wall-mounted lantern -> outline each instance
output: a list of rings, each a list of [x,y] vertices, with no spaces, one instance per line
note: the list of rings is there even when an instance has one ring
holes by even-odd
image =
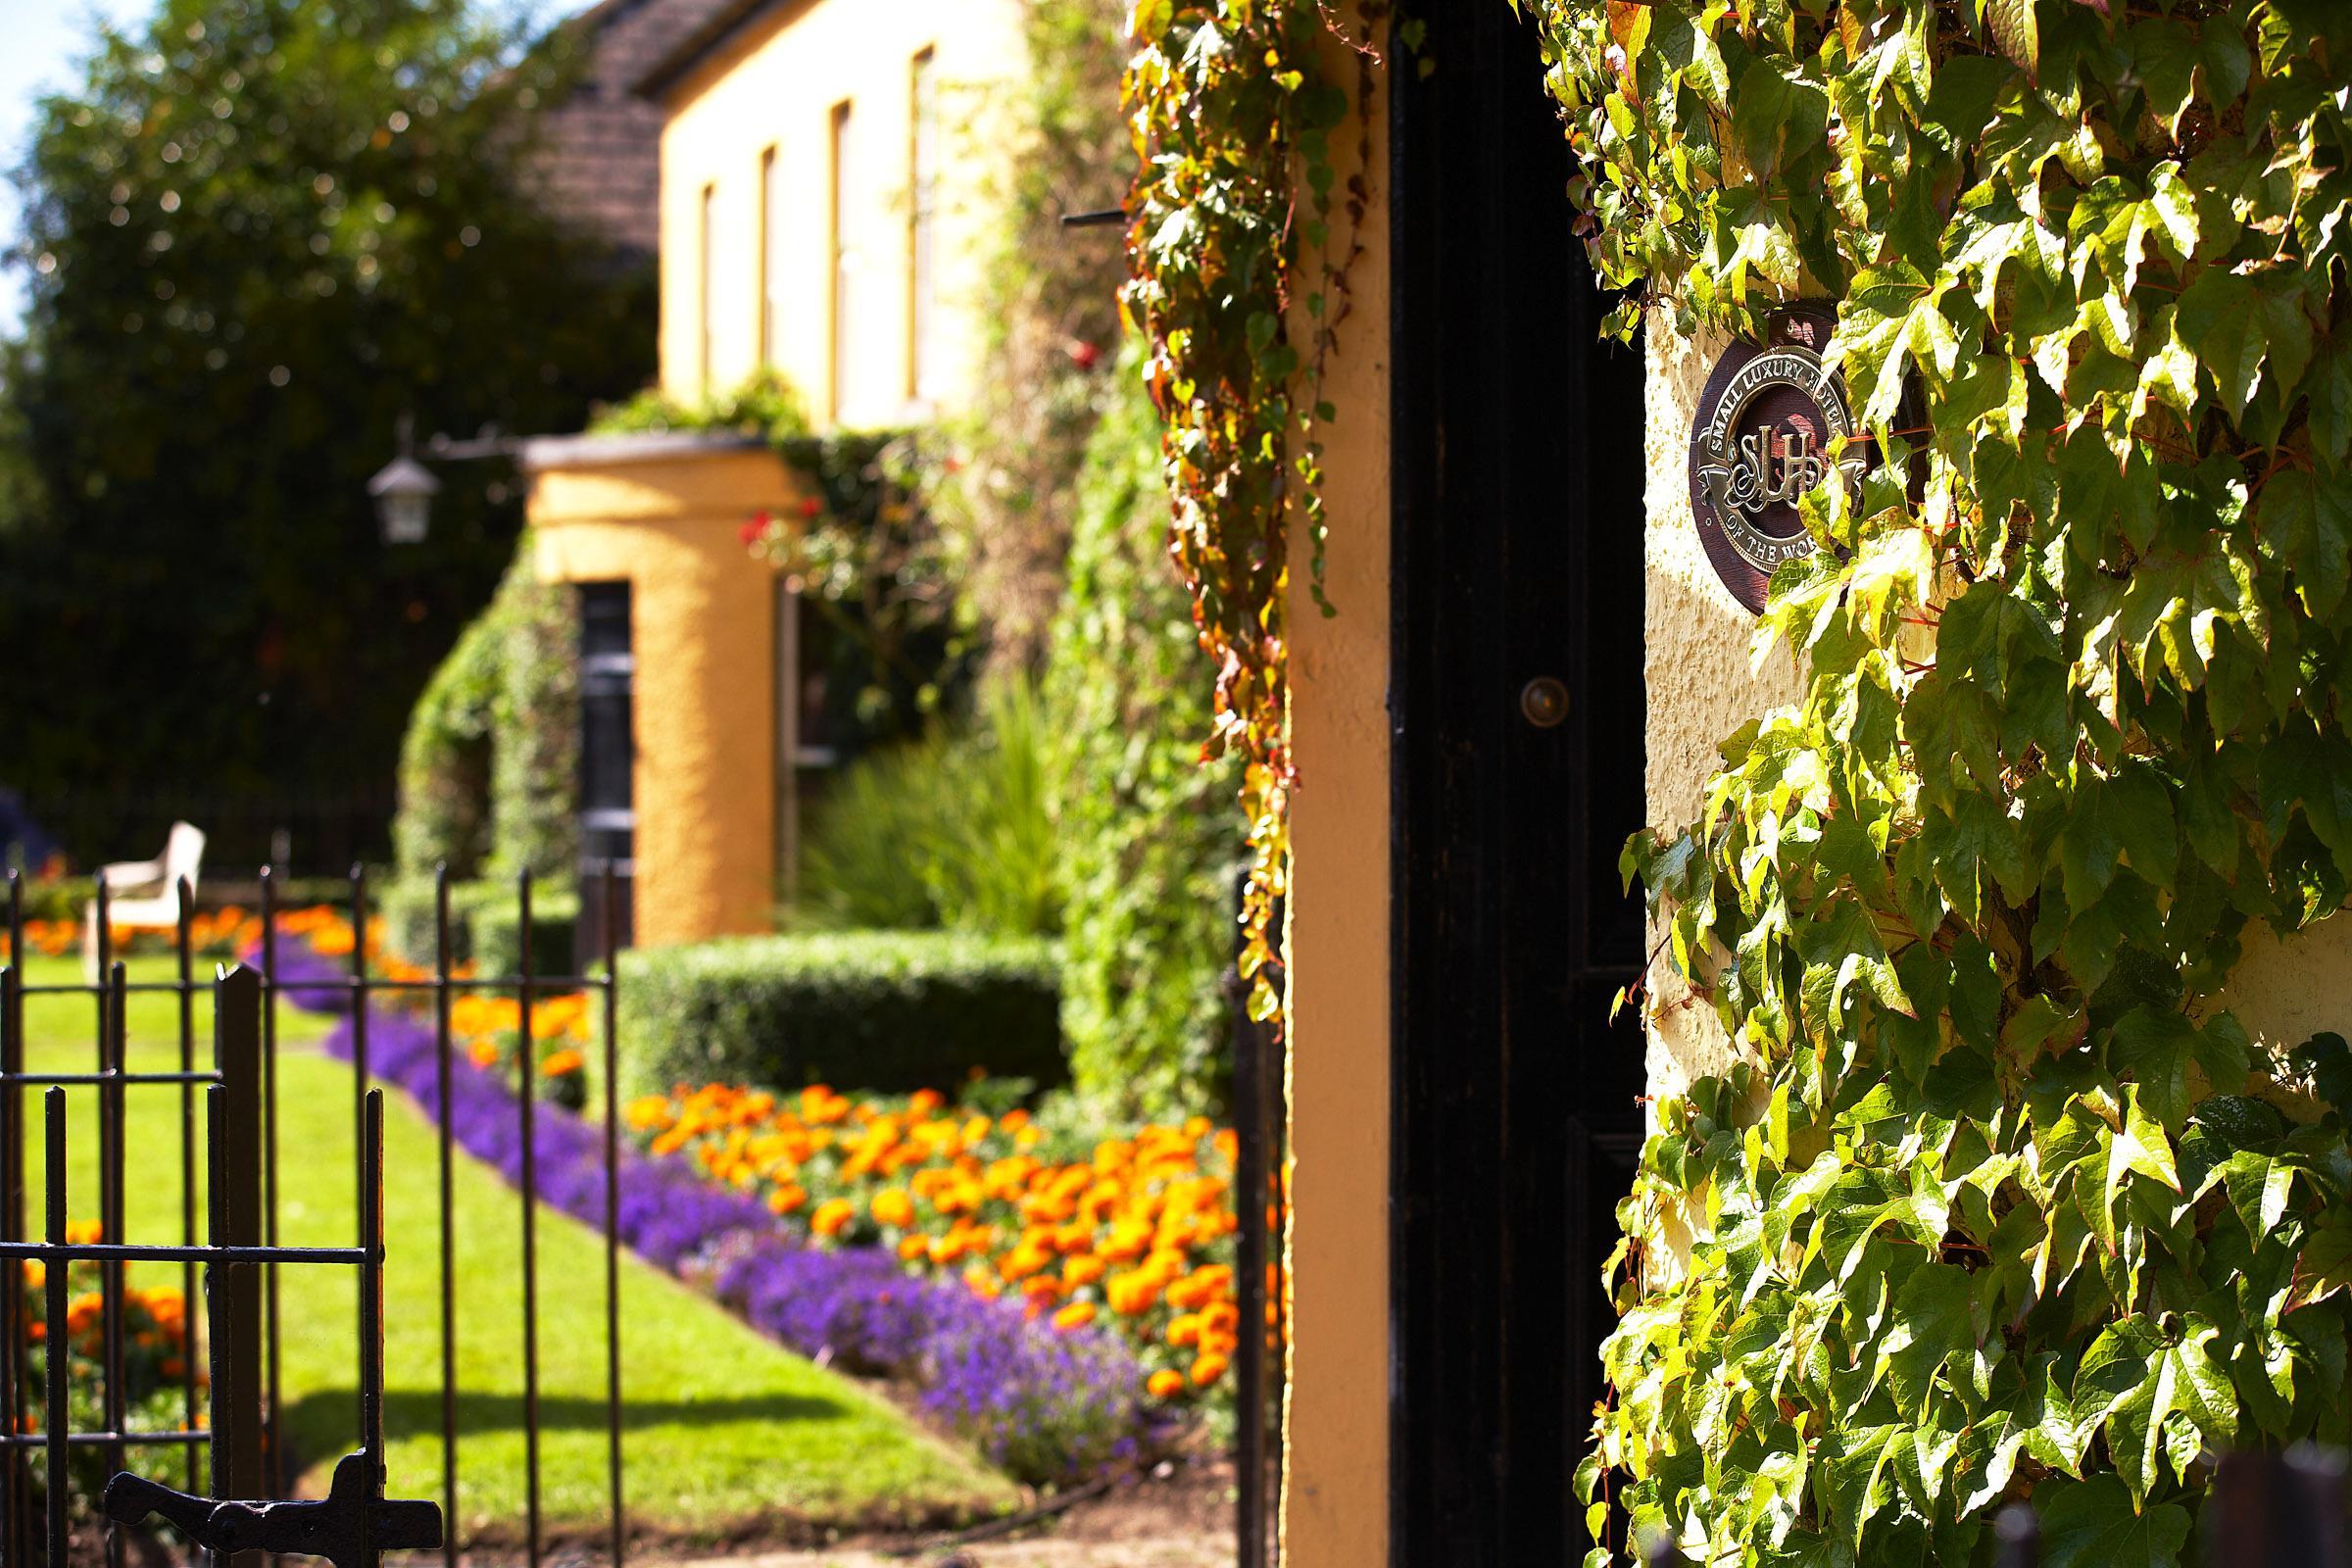
[[[438,478],[412,457],[403,452],[368,480],[368,491],[374,500],[382,537],[388,546],[422,543],[428,532],[432,500],[441,487]]]
[[[398,455],[370,478],[367,487],[375,504],[382,538],[387,545],[416,544],[428,535],[432,500],[442,486],[436,476],[413,456],[413,417],[404,414],[398,424]],[[495,425],[486,425],[478,437],[459,441],[436,433],[426,444],[427,455],[438,461],[462,461],[510,456],[519,450],[519,440],[501,434]]]

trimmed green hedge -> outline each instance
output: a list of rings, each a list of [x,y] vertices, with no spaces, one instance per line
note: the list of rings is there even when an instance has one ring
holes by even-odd
[[[567,889],[534,889],[532,916],[533,972],[535,976],[570,976],[575,974],[576,930],[581,906],[577,895]],[[512,886],[499,886],[504,896],[480,906],[471,921],[472,955],[481,975],[512,976],[520,974],[520,913]]]
[[[472,960],[483,975],[507,976],[519,973],[519,913],[514,883],[502,880],[472,880],[453,883],[450,892],[452,959],[460,963]],[[428,966],[436,960],[434,883],[428,878],[407,878],[386,889],[378,906],[393,952],[410,963]],[[553,976],[571,975],[579,902],[575,893],[563,887],[542,887],[534,890],[535,974]]]
[[[676,1083],[730,1082],[789,1091],[820,1082],[844,1089],[885,1092],[956,1087],[975,1069],[1051,1084],[1066,1079],[1058,1022],[1059,962],[1054,945],[1044,940],[987,938],[962,933],[864,931],[732,939],[623,955],[620,997],[624,1087],[632,1094],[664,1091]]]

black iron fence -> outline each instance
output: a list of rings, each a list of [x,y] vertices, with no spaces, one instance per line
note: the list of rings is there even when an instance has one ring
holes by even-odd
[[[369,1086],[371,1006],[430,1012],[438,1173],[441,1500],[452,1527],[437,1544],[456,1568],[462,1484],[457,1327],[465,1296],[455,1266],[453,1003],[462,996],[513,996],[521,1024],[514,1099],[521,1146],[515,1195],[520,1207],[527,1561],[543,1560],[538,1234],[540,1106],[532,1025],[537,1002],[558,994],[586,993],[602,1002],[604,1283],[611,1561],[623,1561],[627,1537],[622,1448],[617,1218],[616,981],[612,963],[589,975],[538,975],[527,940],[514,975],[473,975],[453,962],[448,877],[437,885],[433,962],[387,971],[370,961],[370,904],[365,870],[352,869],[344,916],[353,938],[340,965],[287,951],[271,869],[260,874],[259,951],[216,980],[199,981],[186,888],[172,940],[172,978],[133,981],[114,953],[104,891],[99,892],[99,981],[27,981],[24,886],[13,871],[8,881],[6,967],[0,969],[0,1409],[10,1416],[0,1455],[5,1564],[64,1564],[75,1449],[99,1448],[109,1475],[141,1453],[178,1450],[185,1495],[152,1486],[124,1494],[112,1517],[154,1510],[178,1523],[204,1493],[206,1454],[222,1495],[285,1497],[296,1462],[284,1433],[281,1263],[339,1263],[361,1268],[362,1446],[374,1481],[337,1505],[366,1531],[381,1497],[381,1092]],[[353,1250],[282,1246],[278,1031],[280,1002],[348,1013],[363,1245]],[[182,1419],[176,1431],[137,1431],[126,1425],[125,1263],[179,1263],[186,1348],[210,1346],[210,1383],[185,1352],[174,1375]],[[178,1094],[179,1243],[130,1246],[125,1239],[125,1095],[134,1090]],[[95,1047],[91,1071],[26,1070],[25,999],[47,995],[89,999]],[[65,1390],[69,1365],[67,1271],[76,1261],[97,1264],[100,1326],[92,1348],[102,1415],[96,1428],[75,1429]],[[100,1193],[96,1237],[69,1238],[64,1139],[65,1093],[79,1086],[97,1093]],[[130,999],[145,992],[174,999],[176,1067],[135,1072],[128,1069]],[[47,1235],[35,1242],[26,1231],[25,1089],[45,1090]],[[207,1097],[208,1240],[197,1242],[197,1089]],[[215,1059],[196,1065],[196,998],[215,992]],[[33,1452],[45,1454],[46,1548],[30,1540]],[[28,1311],[24,1260],[47,1269],[41,1317]],[[530,930],[533,889],[527,874],[516,883],[521,929]],[[110,1528],[104,1549],[110,1568],[122,1562],[122,1537]],[[31,1365],[38,1345],[46,1362],[37,1402]],[[339,1467],[330,1502],[354,1486]]]
[[[96,1448],[114,1480],[105,1490],[104,1516],[130,1525],[158,1512],[221,1564],[237,1546],[265,1550],[353,1543],[367,1550],[439,1544],[439,1513],[429,1504],[385,1504],[381,1490],[382,1102],[378,1091],[364,1101],[358,1235],[350,1248],[283,1248],[260,1244],[260,980],[249,968],[226,968],[215,982],[215,1042],[210,1069],[137,1074],[125,1068],[122,970],[99,989],[98,1069],[90,1073],[26,1071],[24,1056],[22,969],[13,963],[0,974],[0,1404],[10,1418],[0,1460],[0,1548],[9,1563],[59,1567],[74,1560],[74,1451]],[[226,1496],[255,1497],[264,1478],[258,1269],[298,1264],[349,1265],[361,1274],[354,1352],[363,1387],[359,1446],[338,1468],[337,1496],[288,1509],[220,1503],[202,1494],[206,1470]],[[185,1112],[199,1084],[206,1089],[209,1217],[202,1246],[185,1207],[180,1245],[133,1245],[122,1239],[126,1094],[134,1088],[176,1087]],[[180,1383],[186,1418],[178,1430],[141,1430],[132,1424],[123,1377],[127,1264],[176,1262],[190,1284],[201,1268],[210,1379],[200,1421],[192,1317],[183,1329]],[[78,1084],[98,1090],[102,1232],[76,1237],[72,1228],[66,1090]],[[86,1262],[99,1274],[99,1428],[75,1426],[72,1271]],[[26,1236],[24,1090],[42,1089],[45,1220],[40,1240]],[[186,1493],[123,1471],[176,1451],[185,1470]],[[98,1549],[110,1566],[124,1560],[121,1532],[104,1529]],[[37,1325],[43,1364],[36,1388],[29,1361]],[[31,1313],[31,1268],[39,1269],[40,1316]],[[32,1458],[43,1461],[36,1506]]]
[[[601,1013],[602,1102],[584,1110],[601,1152],[606,1450],[611,1514],[602,1552],[618,1568],[628,1547],[621,1397],[616,975],[609,960],[589,974],[540,975],[525,940],[514,974],[477,975],[455,962],[449,878],[438,879],[429,964],[371,962],[372,908],[366,872],[352,868],[339,916],[352,941],[333,960],[284,929],[277,871],[260,873],[256,946],[217,978],[199,978],[191,900],[181,888],[167,978],[136,979],[117,955],[103,888],[95,922],[100,980],[27,977],[24,885],[9,873],[0,1017],[0,1403],[10,1429],[0,1443],[0,1567],[64,1564],[75,1486],[89,1504],[95,1482],[61,1455],[98,1449],[101,1475],[166,1463],[184,1492],[144,1483],[108,1500],[108,1517],[126,1524],[152,1510],[176,1523],[208,1518],[207,1481],[220,1495],[287,1497],[300,1466],[322,1455],[293,1453],[287,1442],[280,1265],[324,1262],[362,1269],[360,1491],[337,1469],[335,1529],[406,1505],[382,1504],[382,1092],[369,1086],[381,1028],[430,1031],[430,1076],[398,1075],[435,1123],[438,1287],[441,1553],[452,1568],[469,1544],[458,1537],[466,1479],[457,1329],[467,1304],[456,1253],[457,1083],[455,1006],[464,997],[513,997],[522,1040],[512,1063],[520,1156],[509,1171],[519,1207],[526,1560],[536,1568],[548,1551],[542,1498],[539,1222],[541,1115],[532,1024],[537,1002],[584,992]],[[1237,1564],[1264,1568],[1273,1560],[1281,1455],[1285,1047],[1278,1033],[1250,1020],[1236,995],[1233,1099],[1237,1153]],[[281,1239],[285,1137],[279,1084],[281,1004],[347,1014],[363,1242],[354,1249],[290,1248]],[[188,1353],[172,1376],[179,1419],[175,1430],[134,1430],[125,1401],[125,1264],[178,1264],[186,1348],[208,1347],[209,1382]],[[139,1151],[142,1164],[176,1159],[180,1180],[176,1244],[130,1243],[125,1235],[126,1095],[176,1095],[176,1146]],[[72,1357],[57,1353],[35,1378],[36,1346],[65,1346],[67,1272],[77,1262],[99,1268],[100,1324],[92,1355],[100,1418],[77,1426],[63,1388]],[[67,1091],[96,1095],[100,1208],[95,1236],[69,1235],[64,1136]],[[87,1001],[93,1049],[88,1070],[60,1066],[52,1040],[28,1071],[24,1002],[34,997]],[[48,1125],[45,1234],[28,1230],[27,1089],[42,1089]],[[169,998],[169,1066],[131,1070],[133,998]],[[197,998],[214,995],[213,1057],[199,1064]],[[623,903],[605,887],[606,931],[579,949],[612,953],[621,939],[609,925]],[[42,1313],[29,1311],[24,1260],[44,1266]],[[211,1193],[203,1241],[196,1214],[200,1148]],[[516,882],[519,930],[532,930],[533,883]],[[424,1237],[402,1237],[401,1265],[421,1260]],[[109,1568],[123,1562],[122,1533],[105,1532]],[[46,1544],[32,1539],[33,1517],[49,1520]]]
[[[1287,1373],[1278,1354],[1288,1329],[1280,1264],[1287,1142],[1285,1042],[1281,1032],[1252,1019],[1248,1008],[1248,983],[1237,974],[1232,981],[1234,1062],[1232,1097],[1236,1134],[1237,1298],[1242,1321],[1234,1362],[1237,1409],[1235,1448],[1238,1568],[1265,1568],[1276,1559],[1279,1482],[1282,1469],[1282,1397]]]

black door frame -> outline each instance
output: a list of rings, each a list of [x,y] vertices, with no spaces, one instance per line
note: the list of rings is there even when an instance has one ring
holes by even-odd
[[[633,584],[626,578],[578,584],[580,687],[577,824],[579,833],[577,878],[580,902],[577,956],[580,969],[612,956],[602,951],[608,939],[622,950],[634,946],[635,803]],[[604,905],[609,896],[615,905],[609,916]]]
[[[1642,1036],[1630,1017],[1608,1024],[1610,996],[1641,969],[1642,923],[1616,884],[1616,848],[1642,822],[1642,382],[1639,353],[1597,341],[1608,299],[1592,285],[1564,194],[1570,164],[1532,29],[1498,0],[1424,0],[1426,76],[1404,52],[1391,77],[1392,724],[1391,1563],[1418,1568],[1516,1568],[1581,1557],[1582,1522],[1569,1481],[1601,1381],[1592,1351],[1610,1317],[1597,1278],[1641,1131]],[[1548,675],[1566,687],[1566,718],[1546,728],[1522,708],[1527,682]]]

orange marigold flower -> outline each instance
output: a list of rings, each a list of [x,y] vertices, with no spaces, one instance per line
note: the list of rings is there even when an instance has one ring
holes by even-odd
[[[855,1216],[855,1207],[848,1200],[836,1198],[820,1204],[811,1217],[811,1228],[818,1235],[830,1238],[836,1236],[846,1229]]]
[[[1044,1251],[1025,1243],[1004,1256],[999,1263],[999,1272],[1007,1282],[1015,1282],[1040,1272],[1048,1266],[1051,1260]]]
[[[1163,1399],[1172,1399],[1183,1394],[1188,1386],[1184,1373],[1171,1369],[1163,1369],[1152,1374],[1148,1382],[1148,1391],[1152,1396]]]
[[[906,1190],[892,1187],[875,1194],[870,1202],[870,1212],[877,1223],[894,1228],[906,1228],[914,1222],[915,1212],[913,1201]]]
[[[486,1069],[498,1065],[502,1054],[499,1045],[494,1038],[484,1036],[475,1038],[468,1047],[468,1054],[474,1065]]]
[[[578,1049],[564,1048],[550,1054],[541,1061],[539,1070],[543,1077],[560,1078],[581,1071],[585,1064],[585,1057]]]
[[[1200,1341],[1201,1329],[1201,1321],[1199,1315],[1187,1313],[1176,1317],[1170,1323],[1166,1332],[1166,1341],[1171,1347],[1182,1348],[1197,1347]]]
[[[772,1211],[780,1215],[793,1213],[807,1203],[808,1195],[803,1187],[793,1183],[785,1183],[774,1188],[768,1195],[767,1205]]]
[[[66,1230],[66,1240],[69,1245],[79,1246],[103,1243],[104,1229],[102,1222],[96,1220],[69,1221]]]
[[[1192,1366],[1191,1379],[1196,1387],[1205,1387],[1217,1381],[1224,1373],[1230,1364],[1228,1358],[1221,1354],[1210,1352],[1197,1357]]]
[[[1054,1314],[1054,1321],[1055,1328],[1066,1331],[1073,1330],[1087,1326],[1095,1320],[1097,1309],[1093,1302],[1078,1301],[1067,1304]]]
[[[1111,1276],[1104,1284],[1106,1298],[1114,1312],[1127,1316],[1139,1315],[1149,1310],[1159,1296],[1159,1283],[1145,1272],[1137,1270]]]
[[[928,1253],[932,1245],[930,1239],[919,1234],[904,1237],[898,1245],[897,1254],[903,1261],[913,1262],[924,1258]]]
[[[1062,1270],[1062,1278],[1072,1289],[1092,1284],[1101,1279],[1106,1271],[1107,1265],[1102,1257],[1081,1253],[1065,1259]]]

